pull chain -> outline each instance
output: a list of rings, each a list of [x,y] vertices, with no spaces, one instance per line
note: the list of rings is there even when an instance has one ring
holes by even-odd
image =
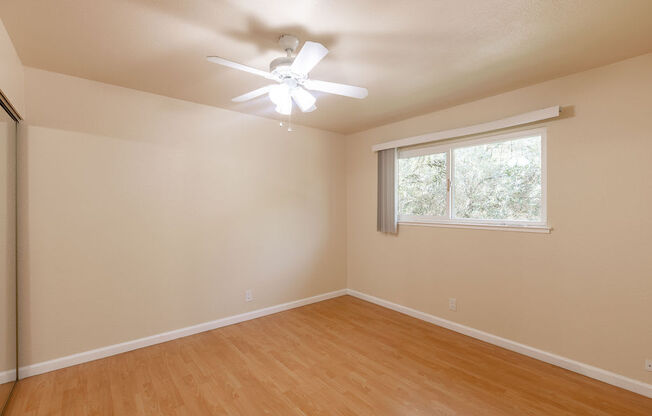
[[[291,115],[292,114],[288,115],[288,119],[287,123],[282,122],[284,121],[280,121],[279,124],[280,127],[284,127],[287,124],[288,128],[287,129],[288,132],[292,132],[293,131],[291,123]]]

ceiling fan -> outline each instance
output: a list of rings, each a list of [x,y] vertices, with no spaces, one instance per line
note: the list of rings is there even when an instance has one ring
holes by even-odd
[[[309,79],[309,72],[328,54],[328,49],[319,43],[306,41],[296,56],[292,56],[299,44],[299,39],[291,35],[282,35],[279,40],[280,47],[286,52],[287,56],[274,59],[270,64],[269,72],[264,71],[215,56],[208,56],[207,60],[211,62],[254,74],[276,82],[276,84],[271,84],[231,99],[235,102],[243,102],[267,94],[276,107],[276,111],[281,114],[290,115],[292,111],[293,102],[304,112],[314,112],[316,99],[309,91],[317,91],[361,99],[368,95],[367,89],[343,84]]]

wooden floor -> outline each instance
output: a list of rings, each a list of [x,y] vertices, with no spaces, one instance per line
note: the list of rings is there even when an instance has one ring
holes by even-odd
[[[375,415],[652,415],[652,400],[644,397],[479,341],[348,296],[345,296],[300,308],[26,379],[19,384],[7,413],[12,416],[43,415]]]
[[[6,383],[0,384],[0,414],[2,410],[5,404],[7,399],[11,392],[14,381]]]

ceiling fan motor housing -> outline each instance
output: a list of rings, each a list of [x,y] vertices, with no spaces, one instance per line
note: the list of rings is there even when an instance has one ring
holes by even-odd
[[[290,75],[290,67],[294,61],[294,57],[280,57],[273,60],[270,64],[270,72],[280,75],[282,78]]]
[[[295,52],[299,44],[299,39],[293,35],[284,34],[279,39],[279,44],[283,50],[287,53],[287,57],[280,57],[273,60],[270,64],[270,72],[276,75],[281,79],[292,78],[296,77],[296,74],[294,74],[290,71],[290,67],[295,59],[291,55]]]

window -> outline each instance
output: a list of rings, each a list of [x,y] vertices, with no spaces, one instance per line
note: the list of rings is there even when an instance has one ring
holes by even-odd
[[[446,218],[448,210],[447,200],[448,196],[448,158],[447,153],[434,153],[423,155],[416,155],[411,157],[399,158],[399,183],[398,190],[399,212],[415,216],[425,216],[437,218]]]
[[[546,225],[545,199],[546,194],[545,171],[545,129],[533,130],[475,140],[421,148],[399,150],[397,182],[398,213],[400,222],[495,226],[521,226],[542,227]]]

